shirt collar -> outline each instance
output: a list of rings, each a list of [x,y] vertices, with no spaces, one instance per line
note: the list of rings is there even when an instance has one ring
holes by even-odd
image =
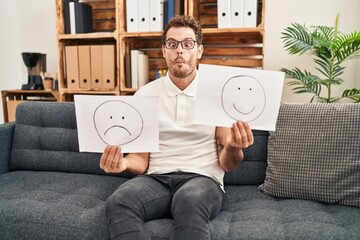
[[[180,90],[172,81],[167,72],[167,74],[164,79],[164,83],[166,91],[169,97],[173,97],[178,95],[179,93],[183,93],[188,96],[194,97],[196,94],[197,85],[198,79],[198,75],[195,76],[195,77],[188,87],[183,91]]]

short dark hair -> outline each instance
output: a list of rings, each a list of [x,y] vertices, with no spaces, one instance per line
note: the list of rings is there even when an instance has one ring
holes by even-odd
[[[173,27],[187,27],[193,29],[193,30],[195,34],[196,40],[199,43],[197,44],[202,44],[203,37],[202,33],[202,29],[200,23],[195,17],[189,16],[176,16],[171,19],[170,20],[166,26],[163,32],[162,38],[162,42],[163,44],[166,40],[166,36],[169,29]]]

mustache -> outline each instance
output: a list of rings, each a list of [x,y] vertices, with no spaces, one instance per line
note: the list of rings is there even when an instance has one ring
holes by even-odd
[[[186,61],[181,57],[176,57],[178,58],[174,59],[174,61],[179,61],[177,60]]]

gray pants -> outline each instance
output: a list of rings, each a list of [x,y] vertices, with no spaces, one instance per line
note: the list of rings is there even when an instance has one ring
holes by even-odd
[[[108,199],[106,207],[110,236],[111,234],[111,239],[142,239],[152,239],[144,226],[144,222],[149,220],[163,218],[173,218],[173,227],[170,234],[169,239],[194,239],[199,240],[206,239],[210,239],[210,233],[208,224],[209,220],[215,217],[219,212],[221,207],[223,196],[223,192],[217,183],[211,178],[197,174],[177,172],[176,173],[164,174],[140,175],[122,184]]]

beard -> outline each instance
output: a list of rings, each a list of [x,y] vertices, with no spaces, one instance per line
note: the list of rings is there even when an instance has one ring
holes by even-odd
[[[196,67],[196,63],[192,64],[192,63],[185,62],[180,66],[175,62],[180,59],[177,58],[172,62],[169,65],[169,70],[172,74],[173,75],[178,78],[184,78],[188,76],[194,71]]]

